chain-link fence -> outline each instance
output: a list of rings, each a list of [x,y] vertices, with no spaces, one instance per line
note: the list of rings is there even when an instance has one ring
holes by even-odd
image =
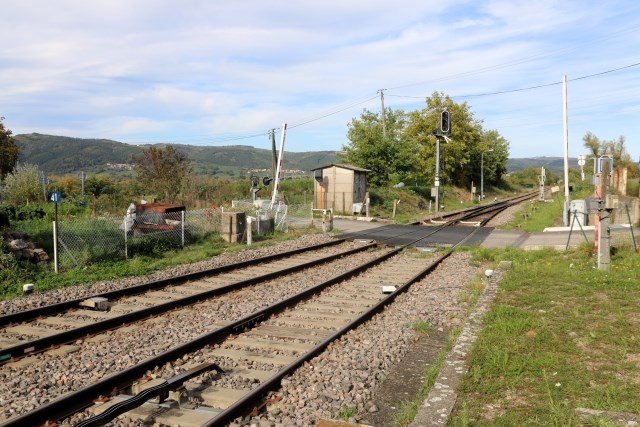
[[[220,211],[211,209],[167,213],[157,213],[138,215],[132,213],[122,216],[102,216],[58,221],[58,246],[59,266],[64,267],[83,265],[105,259],[125,259],[136,253],[152,253],[188,244],[199,238],[218,231],[221,221]]]
[[[252,232],[258,235],[270,230],[264,227],[264,221],[268,221],[273,220],[273,230],[280,232],[288,232],[290,228],[304,228],[312,225],[312,203],[305,204],[293,205],[277,204],[272,207],[270,205],[270,201],[264,201],[254,202],[243,200],[239,201],[232,201],[232,209],[242,211],[257,220],[252,222]]]
[[[64,219],[58,222],[58,260],[60,268],[67,268],[87,264],[105,259],[126,259],[137,253],[153,253],[186,245],[200,238],[220,231],[222,209],[203,209],[166,213],[155,212],[140,214],[131,213],[123,216],[104,216],[86,218]],[[252,223],[254,233],[258,235],[274,231],[287,232],[290,227],[299,228],[311,226],[311,204],[286,206],[282,204],[269,208],[268,204],[257,208],[250,202],[234,202],[232,210],[245,212],[249,215],[261,219]],[[273,227],[264,226],[272,223]]]

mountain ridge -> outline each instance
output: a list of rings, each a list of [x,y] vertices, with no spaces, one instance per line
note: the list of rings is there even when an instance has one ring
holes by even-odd
[[[165,146],[169,144],[148,144],[134,145],[108,139],[90,139],[32,133],[13,135],[20,150],[19,161],[37,165],[44,173],[61,175],[78,173],[81,171],[95,173],[117,173],[121,170],[127,170],[127,165],[131,164],[131,156],[140,154],[142,149],[151,146]],[[198,146],[183,144],[171,144],[184,153],[191,161],[195,172],[199,174],[242,177],[246,171],[257,169],[270,170],[272,165],[271,150],[244,145],[216,146]],[[283,166],[287,170],[295,170],[307,172],[314,168],[338,162],[340,157],[336,151],[285,152]],[[564,163],[562,157],[544,157],[510,158],[507,163],[507,170],[511,172],[533,167],[537,168],[544,167],[553,172],[563,171]],[[577,159],[570,159],[570,164],[576,165]]]

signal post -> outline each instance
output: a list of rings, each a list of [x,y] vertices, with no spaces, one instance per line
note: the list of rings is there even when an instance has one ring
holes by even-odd
[[[451,120],[450,114],[446,108],[441,112],[440,119],[440,133],[438,133],[436,128],[432,133],[437,138],[436,147],[436,158],[435,175],[434,184],[436,208],[436,212],[440,211],[439,193],[440,179],[440,140],[443,139],[448,140],[447,135],[449,135],[451,130]]]

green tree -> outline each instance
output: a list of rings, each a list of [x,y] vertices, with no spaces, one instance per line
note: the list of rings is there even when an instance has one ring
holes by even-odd
[[[183,180],[192,173],[192,169],[190,165],[190,160],[182,153],[177,150],[173,146],[169,145],[164,148],[158,148],[153,146],[142,150],[142,154],[138,156],[133,155],[132,157],[139,180],[145,183],[148,193],[153,193],[164,196],[165,202],[174,202],[181,191]]]
[[[0,117],[0,179],[4,179],[6,175],[10,173],[14,170],[18,160],[19,153],[19,149],[15,142],[14,138],[12,136],[12,131],[5,128],[3,121],[5,117]]]
[[[393,174],[397,175],[398,180],[402,180],[413,171],[415,157],[410,142],[402,135],[406,124],[406,113],[402,110],[394,110],[386,108],[385,115],[386,138],[383,134],[381,115],[365,109],[359,119],[352,119],[348,126],[347,138],[351,141],[348,145],[342,147],[345,153],[341,159],[345,162],[371,170],[367,181],[373,185],[382,186],[389,184]]]
[[[583,137],[584,147],[588,149],[592,158],[598,158],[602,156],[605,152],[605,148],[603,142],[595,135],[588,131]]]
[[[85,179],[85,194],[94,195],[97,197],[108,194],[113,195],[117,194],[118,190],[115,183],[112,179],[108,177],[96,176],[91,176]]]
[[[598,158],[604,155],[610,155],[613,159],[613,166],[618,169],[627,168],[630,178],[638,177],[638,169],[636,165],[627,150],[625,144],[627,139],[623,136],[619,136],[617,140],[601,140],[596,136],[590,132],[587,132],[583,138],[585,148],[589,149],[590,153],[593,158]]]
[[[509,155],[509,142],[495,130],[489,130],[482,133],[480,143],[472,156],[473,160],[474,170],[473,179],[475,183],[480,183],[481,177],[480,178],[482,164],[484,165],[483,174],[485,185],[498,185],[503,182],[503,178],[507,171],[507,163]],[[484,156],[481,155],[484,151]]]
[[[440,141],[440,176],[444,183],[467,187],[473,180],[479,182],[481,152],[495,147],[491,146],[492,141],[497,141],[499,136],[497,132],[484,134],[481,121],[475,119],[469,105],[465,102],[457,104],[449,97],[435,91],[430,98],[426,98],[427,108],[409,113],[409,122],[406,129],[406,135],[416,146],[418,168],[424,175],[428,183],[432,182],[435,174],[436,150],[437,138],[433,135],[438,128],[442,110],[446,108],[450,112],[451,122],[451,130],[448,142]],[[506,159],[503,165],[499,162],[503,157],[496,156],[493,168],[495,174],[506,167]],[[502,137],[501,146],[509,146]]]
[[[612,155],[614,167],[620,169],[627,168],[630,177],[634,177],[637,176],[637,168],[632,159],[625,146],[626,138],[623,136],[619,136],[617,140],[611,140],[605,142],[607,154]]]
[[[30,203],[36,203],[42,201],[44,196],[42,188],[39,182],[39,171],[37,166],[28,164],[18,164],[13,171],[6,176],[2,188],[2,192],[3,200],[14,205],[26,205]]]

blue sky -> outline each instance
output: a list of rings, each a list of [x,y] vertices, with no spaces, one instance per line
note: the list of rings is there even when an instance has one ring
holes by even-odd
[[[635,161],[640,157],[640,66],[629,66],[640,62],[640,4],[636,1],[429,1],[327,0],[323,1],[117,0],[32,0],[24,1],[0,0],[3,18],[0,33],[0,115],[14,134],[35,132],[85,138],[105,138],[132,143],[175,143],[214,146],[239,144],[270,148],[267,131],[289,123],[285,149],[292,151],[340,150],[346,141],[347,124],[364,109],[380,110],[379,89],[386,89],[385,106],[411,111],[425,107],[424,98],[434,91],[445,92],[457,102],[467,101],[476,117],[509,140],[511,157],[563,156],[562,86],[558,84],[530,90],[514,90],[560,82],[564,74],[568,77],[569,154],[573,157],[586,152],[581,139],[589,130],[603,140],[625,136],[627,149]],[[624,69],[588,78],[576,79],[620,68]],[[499,95],[465,96],[510,91]]]

